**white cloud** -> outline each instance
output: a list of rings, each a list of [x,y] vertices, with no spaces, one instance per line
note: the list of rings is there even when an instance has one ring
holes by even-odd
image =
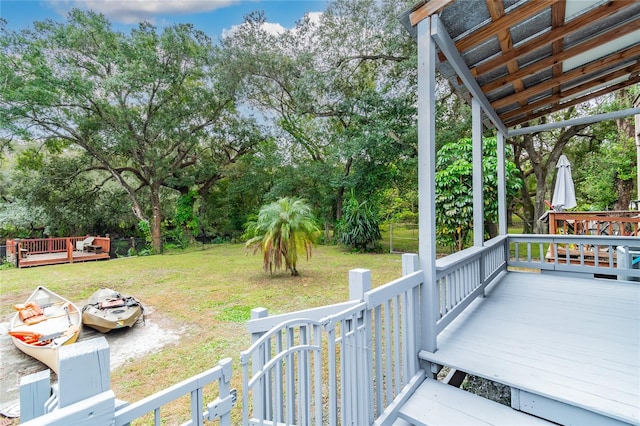
[[[323,12],[310,12],[307,14],[310,20],[313,24],[318,24],[320,21],[321,17],[323,14]]]
[[[262,29],[268,33],[274,35],[278,35],[283,33],[288,30],[279,23],[266,22],[262,24]],[[241,28],[244,23],[243,24],[235,25],[228,29],[226,28],[222,30],[222,38],[225,38],[231,36]],[[318,24],[323,13],[324,12],[308,12],[307,15],[313,24]]]
[[[182,15],[196,13],[208,12],[240,2],[237,0],[64,0],[52,2],[52,6],[61,14],[65,15],[71,8],[90,9],[103,14],[111,20],[126,24],[133,24],[144,21],[154,23],[156,16],[165,14]]]
[[[262,24],[262,28],[269,34],[277,35],[281,34],[287,30],[279,23],[274,23],[266,22]],[[231,36],[237,32],[246,23],[242,23],[244,24],[234,25],[230,29],[226,29],[226,28],[222,30],[222,38],[225,38]]]

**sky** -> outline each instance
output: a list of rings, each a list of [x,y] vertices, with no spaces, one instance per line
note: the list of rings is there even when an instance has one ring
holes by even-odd
[[[276,31],[280,28],[292,28],[306,13],[323,12],[329,2],[325,0],[0,0],[0,16],[8,22],[7,27],[11,30],[18,30],[29,27],[35,21],[50,19],[57,21],[64,21],[67,13],[71,8],[90,9],[105,15],[117,30],[126,32],[142,21],[147,21],[161,28],[176,23],[192,23],[195,28],[203,31],[214,40],[220,39],[224,33],[232,30],[234,26],[241,24],[245,15],[253,11],[264,11],[267,21],[273,25],[272,29]]]

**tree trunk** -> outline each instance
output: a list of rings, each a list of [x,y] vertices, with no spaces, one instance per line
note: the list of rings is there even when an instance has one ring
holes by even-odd
[[[616,189],[618,196],[616,201],[614,204],[614,210],[628,210],[631,202],[631,194],[633,187],[633,180],[621,180],[616,177],[615,182]]]
[[[154,253],[158,254],[162,253],[161,225],[163,219],[159,192],[159,188],[152,184],[151,189],[152,219],[150,226],[150,230],[152,241],[152,248]]]
[[[341,219],[342,215],[343,201],[345,189],[345,185],[341,184],[337,191],[336,208],[336,219],[337,221]],[[347,161],[345,165],[344,177],[347,178],[350,173],[350,169],[352,165],[353,159],[351,156]]]
[[[489,234],[489,240],[498,236],[498,227],[496,223],[489,221],[485,221],[485,224],[484,224],[486,232]]]
[[[549,191],[547,177],[554,174],[557,162],[564,148],[574,136],[589,125],[582,124],[568,127],[558,133],[552,148],[548,155],[540,148],[539,136],[528,134],[523,135],[521,141],[515,141],[511,142],[514,147],[514,152],[521,154],[525,152],[531,167],[530,173],[535,176],[536,184],[535,200],[530,199],[531,195],[525,183],[522,188],[522,201],[526,218],[525,233],[529,223],[533,229],[534,233],[543,234],[548,232],[547,224],[538,220],[544,213],[546,209],[544,201]],[[522,176],[527,176],[520,158],[516,158],[515,164],[520,171]],[[569,119],[569,112],[565,118]]]

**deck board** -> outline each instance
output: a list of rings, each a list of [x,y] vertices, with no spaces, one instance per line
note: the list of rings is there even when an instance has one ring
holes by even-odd
[[[488,294],[486,298],[477,300],[438,336],[438,352],[424,353],[422,357],[446,365],[520,389],[632,424],[640,424],[640,285],[630,282],[579,278],[516,272],[510,272]]]
[[[20,267],[26,267],[50,265],[54,264],[69,263],[67,252],[57,252],[55,253],[47,253],[29,254],[27,257],[20,260]],[[73,250],[72,255],[73,262],[80,262],[100,260],[105,260],[110,258],[109,252],[90,252]]]
[[[409,401],[400,409],[400,415],[406,419],[423,425],[551,425],[547,421],[519,412],[508,407],[431,379],[427,379],[420,386]]]

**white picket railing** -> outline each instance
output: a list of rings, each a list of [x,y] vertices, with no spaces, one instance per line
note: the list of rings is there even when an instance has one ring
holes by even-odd
[[[507,244],[507,236],[501,236],[488,241],[481,247],[472,247],[436,261],[436,283],[438,292],[439,310],[440,315],[436,323],[436,330],[438,334],[466,308],[476,297],[484,295],[487,286],[502,274],[506,272],[507,264],[506,256]]]
[[[191,419],[183,425],[204,425],[205,421],[219,420],[219,425],[231,425],[231,411],[236,401],[236,392],[230,388],[232,373],[232,360],[228,358],[221,360],[218,365],[198,375],[194,376],[135,403],[131,404],[117,400],[110,386],[109,357],[109,346],[104,336],[60,348],[60,372],[57,385],[51,386],[49,370],[24,377],[21,381],[20,417],[23,425],[38,425],[64,426],[72,424],[99,426],[123,426],[152,412],[154,425],[160,425],[162,421],[161,412],[162,407],[186,395],[191,396]],[[205,386],[211,402],[205,405]]]
[[[620,279],[640,281],[640,237],[626,237],[552,235],[511,235],[494,238],[481,247],[473,247],[436,261],[434,316],[421,298],[424,278],[416,255],[403,254],[403,277],[372,290],[370,271],[359,269],[350,271],[350,301],[282,315],[269,317],[263,308],[253,310],[254,318],[247,324],[255,343],[240,356],[243,374],[242,413],[244,425],[309,424],[348,425],[388,425],[393,423],[401,406],[425,377],[431,366],[427,364],[421,369],[419,357],[422,319],[426,315],[434,321],[436,336],[467,307],[510,268],[527,268],[550,272],[616,276]],[[192,419],[185,424],[201,425],[205,420],[220,419],[220,424],[229,424],[235,393],[229,389],[231,374],[231,360],[224,360],[216,367],[132,405],[121,406],[108,386],[108,356],[88,355],[87,362],[101,365],[85,365],[74,359],[63,360],[61,347],[61,363],[66,361],[70,372],[94,372],[96,376],[91,388],[77,386],[80,374],[60,375],[55,401],[48,400],[48,378],[33,375],[20,390],[30,397],[38,395],[38,401],[30,401],[32,410],[22,410],[26,420],[33,419],[33,424],[67,424],[71,421],[88,421],[97,425],[123,425],[150,412],[154,412],[154,424],[161,423],[161,407],[184,395],[191,394]],[[218,397],[204,407],[203,386],[218,381]],[[56,408],[50,415],[40,411],[44,406]],[[75,394],[61,389],[76,389]]]
[[[191,420],[182,425],[203,425],[205,420],[210,421],[218,420],[221,426],[231,425],[231,411],[236,401],[236,391],[229,388],[232,375],[232,361],[229,357],[220,361],[217,366],[132,404],[116,410],[114,426],[124,426],[135,420],[153,412],[153,424],[159,426],[162,422],[162,407],[186,395],[190,395],[191,415]],[[210,384],[217,384],[217,396],[204,406],[204,387]]]
[[[419,371],[418,362],[419,287],[422,283],[423,272],[416,271],[417,259],[416,255],[404,255],[403,262],[406,276],[373,290],[363,292],[360,301],[339,312],[319,318],[310,318],[322,312],[305,311],[306,319],[288,320],[261,335],[247,351],[241,353],[243,375],[243,425],[299,424],[335,425],[372,424],[389,407],[398,401]],[[370,288],[370,272],[366,270],[352,270],[349,279],[363,290]],[[274,318],[266,317],[264,321],[275,322]],[[256,327],[260,320],[253,320],[252,327]]]

